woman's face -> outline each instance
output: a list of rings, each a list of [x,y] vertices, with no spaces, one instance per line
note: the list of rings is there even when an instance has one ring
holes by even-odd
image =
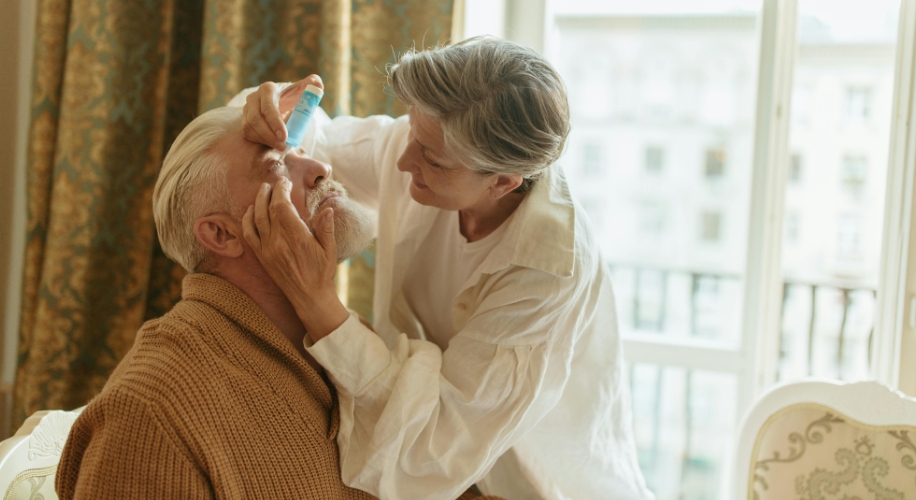
[[[412,175],[410,190],[412,198],[420,204],[431,206],[446,210],[463,210],[479,205],[490,195],[490,191],[497,181],[497,174],[482,175],[462,165],[456,160],[446,156],[442,129],[434,118],[412,107],[409,112],[411,128],[407,147],[397,162],[398,169]]]

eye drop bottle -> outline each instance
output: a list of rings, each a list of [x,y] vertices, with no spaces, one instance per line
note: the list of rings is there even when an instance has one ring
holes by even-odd
[[[300,146],[304,138],[314,112],[318,106],[323,95],[323,90],[313,85],[308,85],[304,91],[299,101],[292,112],[287,123],[288,137],[286,141],[286,147],[281,156],[281,160],[292,149]]]

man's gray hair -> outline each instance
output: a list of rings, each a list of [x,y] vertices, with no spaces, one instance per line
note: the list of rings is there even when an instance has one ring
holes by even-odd
[[[491,37],[475,37],[453,45],[422,51],[410,50],[389,71],[390,86],[400,100],[437,119],[443,131],[446,153],[455,156],[470,169],[486,173],[520,174],[526,180],[518,191],[524,191],[561,155],[570,129],[567,93],[561,78],[547,60],[532,49],[516,43]]]
[[[153,214],[161,247],[166,255],[183,266],[188,272],[195,272],[207,256],[207,250],[195,239],[194,226],[199,218],[215,213],[233,211],[229,196],[225,169],[219,165],[225,159],[212,149],[215,143],[227,133],[240,127],[241,108],[224,107],[208,111],[195,119],[185,127],[175,140],[165,158],[153,194]]]

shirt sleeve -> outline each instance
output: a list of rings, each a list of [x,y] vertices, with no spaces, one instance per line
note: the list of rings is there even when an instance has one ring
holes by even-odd
[[[302,143],[305,153],[332,166],[332,177],[344,185],[352,199],[373,209],[378,209],[380,182],[383,164],[382,158],[389,153],[391,148],[403,148],[403,140],[398,140],[406,136],[406,131],[409,127],[407,116],[397,119],[382,115],[359,118],[348,116],[340,116],[332,119],[319,107],[313,116],[311,124]],[[244,90],[230,100],[227,106],[234,107],[244,107],[246,96],[257,89],[254,87]],[[282,89],[290,83],[280,83]]]
[[[401,335],[390,352],[383,341],[352,316],[340,328],[311,347],[308,352],[325,367],[338,390],[342,426],[338,438],[344,483],[387,499],[452,499],[486,474],[498,457],[508,450],[557,403],[569,374],[571,349],[549,337],[556,334],[556,318],[550,304],[536,294],[544,287],[526,287],[524,281],[508,279],[484,298],[463,330],[452,339],[444,354],[435,344]],[[520,296],[520,289],[530,294]]]
[[[213,499],[207,479],[191,460],[175,446],[173,439],[164,431],[143,402],[123,391],[113,391],[102,395],[100,399],[91,403],[77,419],[71,431],[62,454],[58,469],[55,486],[60,500],[85,499],[102,500],[170,498]]]

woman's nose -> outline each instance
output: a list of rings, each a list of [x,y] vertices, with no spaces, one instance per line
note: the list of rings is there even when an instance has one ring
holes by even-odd
[[[419,153],[419,148],[416,147],[414,142],[412,141],[404,151],[397,161],[396,164],[398,170],[410,173],[416,170],[415,159],[416,153]]]

